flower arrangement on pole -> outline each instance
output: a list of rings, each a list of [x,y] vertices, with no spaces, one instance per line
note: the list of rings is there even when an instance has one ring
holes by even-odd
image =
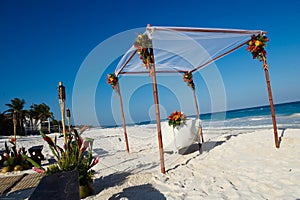
[[[266,52],[265,48],[268,41],[269,41],[268,37],[262,34],[257,34],[259,35],[252,35],[250,41],[249,39],[247,50],[252,53],[253,59],[258,59],[259,61],[263,61],[263,68],[265,72],[266,81],[268,90],[268,93],[270,105],[272,116],[272,120],[274,132],[275,144],[276,148],[279,148],[279,142],[275,114],[272,92],[271,88],[269,75],[267,62],[266,59]]]
[[[193,76],[191,72],[185,72],[183,76],[184,83],[185,81],[189,87],[193,90],[195,90],[195,85],[193,81]]]
[[[116,74],[113,73],[111,73],[107,75],[107,84],[110,84],[114,90],[116,90],[118,85],[118,77],[114,75]]]
[[[266,56],[266,52],[265,48],[267,43],[269,40],[265,35],[260,34],[258,35],[252,35],[250,41],[249,40],[247,50],[252,53],[253,59],[259,59],[257,60],[262,61]]]
[[[138,56],[139,54],[140,58],[143,62],[143,66],[147,67],[146,68],[151,70],[152,65],[154,61],[153,56],[152,42],[150,38],[149,38],[147,34],[139,34],[134,44],[134,46],[137,50]]]
[[[168,121],[169,126],[173,126],[173,128],[178,127],[185,123],[186,117],[186,116],[183,112],[179,111],[175,111],[171,113],[168,117],[169,120]]]

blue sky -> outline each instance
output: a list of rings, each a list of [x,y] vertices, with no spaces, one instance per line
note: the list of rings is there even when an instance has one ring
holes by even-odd
[[[67,90],[67,107],[72,108],[72,96],[74,84],[79,71],[84,62],[95,48],[108,39],[117,34],[130,29],[144,27],[148,24],[163,26],[180,26],[266,30],[270,39],[267,48],[267,55],[272,88],[275,103],[287,102],[300,100],[300,70],[299,66],[300,60],[299,53],[300,41],[299,37],[300,25],[300,2],[295,0],[277,1],[241,1],[237,0],[219,1],[152,1],[146,5],[139,1],[64,1],[54,0],[50,1],[42,0],[13,1],[3,0],[0,4],[0,65],[1,69],[0,88],[0,113],[8,108],[4,105],[16,97],[26,100],[26,110],[33,103],[45,103],[50,106],[56,118],[60,119],[57,91],[58,82],[62,80]],[[268,104],[268,100],[265,79],[261,64],[256,60],[252,60],[251,55],[243,47],[237,51],[221,59],[214,64],[219,71],[224,85],[226,97],[226,110]],[[102,126],[118,121],[111,112],[118,109],[118,102],[111,89],[105,82],[105,74],[114,71],[114,64],[98,67],[105,71],[99,79],[95,93],[95,108],[97,115],[97,119]],[[126,100],[130,118],[135,121],[142,121],[151,118],[153,97],[151,91],[151,85],[146,84],[140,88]],[[212,98],[209,89],[210,85],[203,78],[204,71],[200,71],[195,77],[200,108],[203,113],[211,111]],[[163,106],[162,115],[164,116],[179,106],[180,100],[176,99],[179,94],[174,94],[165,86],[159,86],[160,102]],[[90,113],[80,112],[80,120],[75,123],[90,124]],[[121,77],[121,81],[128,84],[138,84],[130,77]],[[106,52],[113,52],[116,47],[112,46]],[[122,87],[122,92],[126,94],[126,87]],[[188,114],[194,114],[189,109]],[[161,81],[165,77],[158,77]]]

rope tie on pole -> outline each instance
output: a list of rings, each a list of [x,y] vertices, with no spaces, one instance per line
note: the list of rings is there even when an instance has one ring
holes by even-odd
[[[262,57],[263,63],[263,68],[264,70],[268,70],[268,67],[265,56]]]

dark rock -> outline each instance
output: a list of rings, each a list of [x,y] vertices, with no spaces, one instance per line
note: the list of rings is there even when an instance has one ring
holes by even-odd
[[[30,200],[42,200],[47,199],[52,200],[50,199],[61,200],[79,200],[79,189],[78,172],[76,171],[69,171],[67,172],[62,172],[50,175],[43,178],[29,199]]]

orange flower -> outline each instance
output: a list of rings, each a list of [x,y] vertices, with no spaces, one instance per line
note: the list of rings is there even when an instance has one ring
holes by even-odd
[[[15,145],[16,143],[16,138],[13,136],[12,135],[9,139],[10,142]]]
[[[267,37],[260,34],[258,35],[253,35],[252,34],[251,39],[248,43],[248,47],[246,49],[250,52],[252,53],[253,58],[256,58],[261,61],[263,59],[261,58],[266,56],[266,52],[264,48],[265,48],[266,44],[269,40]]]
[[[169,121],[169,125],[174,127],[172,128],[175,128],[177,126],[179,126],[184,123],[184,122],[186,118],[186,114],[185,116],[182,112],[178,111],[174,111],[170,116],[168,116]]]
[[[195,89],[195,85],[193,81],[193,76],[191,72],[187,72],[185,73],[184,74],[183,78],[184,82],[186,82],[188,86],[192,88],[193,91]]]
[[[118,77],[116,77],[114,73],[110,73],[112,74],[108,74],[107,77],[107,83],[110,84],[114,89],[114,86],[116,86],[118,82]]]

